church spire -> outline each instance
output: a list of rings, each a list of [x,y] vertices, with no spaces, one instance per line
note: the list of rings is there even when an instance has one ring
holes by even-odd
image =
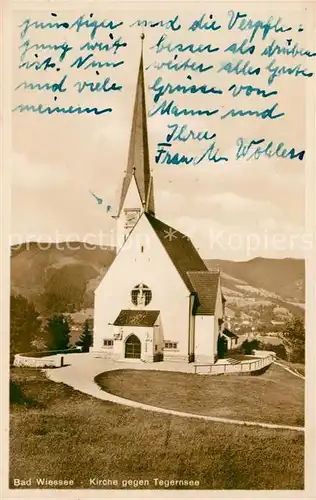
[[[131,133],[129,147],[128,160],[126,172],[123,182],[119,207],[119,214],[120,214],[131,181],[134,176],[144,211],[154,214],[154,208],[153,185],[150,169],[147,118],[145,94],[144,68],[143,65],[143,43],[144,35],[142,32],[141,39],[141,54],[140,61],[134,106]]]

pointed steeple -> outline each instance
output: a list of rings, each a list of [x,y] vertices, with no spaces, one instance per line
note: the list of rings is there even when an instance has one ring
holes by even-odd
[[[144,36],[142,33],[141,40],[141,54],[140,61],[134,106],[131,133],[129,147],[128,160],[126,172],[123,182],[119,207],[118,215],[120,214],[132,177],[134,176],[143,208],[144,211],[149,213],[154,214],[154,208],[153,185],[150,169],[147,118],[145,91],[144,71],[143,62],[143,40]]]

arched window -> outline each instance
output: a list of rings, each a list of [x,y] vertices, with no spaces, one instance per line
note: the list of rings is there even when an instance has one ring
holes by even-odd
[[[138,284],[140,285],[135,286],[132,291],[131,294],[131,299],[133,304],[137,306],[146,306],[151,302],[152,298],[152,293],[148,286],[147,286],[143,284]]]

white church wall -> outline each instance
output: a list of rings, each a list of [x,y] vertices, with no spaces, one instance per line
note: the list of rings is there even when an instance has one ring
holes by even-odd
[[[219,334],[221,330],[221,328],[219,325],[218,321],[219,319],[223,319],[224,311],[223,307],[221,289],[220,280],[219,278],[218,285],[217,296],[215,305],[214,324],[214,339],[213,337],[214,342],[213,346],[215,355],[217,355],[217,343]]]
[[[103,351],[103,338],[113,338],[114,329],[113,324],[122,309],[140,309],[131,302],[131,292],[134,287],[141,283],[149,287],[152,292],[152,301],[143,309],[160,311],[161,331],[165,341],[172,341],[177,343],[177,352],[168,352],[170,356],[188,355],[189,292],[146,217],[142,215],[126,242],[117,255],[114,261],[95,292],[94,340],[93,351]]]
[[[163,330],[161,326],[160,325],[154,327],[154,341],[156,348],[154,346],[154,354],[156,355],[160,355],[160,357],[163,353],[164,347],[164,341]]]
[[[199,315],[195,317],[195,362],[200,363],[213,363],[215,353],[213,340],[214,334],[214,316],[210,315]]]
[[[220,281],[219,280],[216,300],[215,305],[214,315],[198,315],[195,319],[195,360],[199,363],[214,363],[217,353],[217,346],[218,336],[221,328],[218,320],[223,318],[223,313],[224,313],[222,301]]]
[[[234,338],[232,338],[224,334],[224,336],[227,341],[227,349],[230,350],[236,348],[237,344],[236,339]]]

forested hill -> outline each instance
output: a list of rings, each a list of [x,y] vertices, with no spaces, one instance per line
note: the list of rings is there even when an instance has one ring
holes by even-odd
[[[31,300],[42,314],[57,312],[74,312],[93,307],[93,292],[111,264],[115,256],[115,249],[110,247],[99,247],[72,241],[71,245],[59,243],[40,246],[36,243],[29,243],[11,248],[11,287],[13,293],[22,295]],[[257,258],[244,262],[237,262],[225,260],[205,260],[208,268],[220,268],[222,272],[222,284],[229,311],[248,311],[252,308],[263,308],[273,309],[277,307],[282,316],[282,309],[301,316],[304,312],[305,265],[303,260],[295,259],[276,259]]]

